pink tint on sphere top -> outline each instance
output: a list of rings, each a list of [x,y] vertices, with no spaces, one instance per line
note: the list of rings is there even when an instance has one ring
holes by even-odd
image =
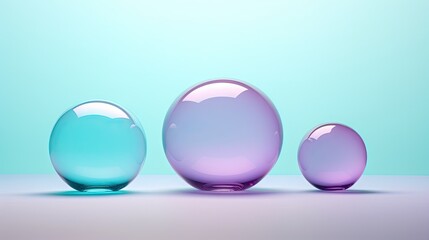
[[[365,145],[362,139],[356,131],[344,125],[331,123],[319,126],[309,132],[302,141],[298,153],[298,160],[301,171],[305,178],[314,186],[322,190],[344,190],[352,186],[362,175],[366,165],[367,159],[367,154]]]
[[[282,144],[282,126],[278,112],[268,98],[256,89],[239,81],[222,79],[205,82],[194,87],[182,94],[172,105],[165,118],[163,129],[163,142],[166,155],[171,165],[178,174],[191,185],[196,188],[209,191],[234,191],[243,190],[253,186],[257,183],[269,172],[276,162],[279,156]]]

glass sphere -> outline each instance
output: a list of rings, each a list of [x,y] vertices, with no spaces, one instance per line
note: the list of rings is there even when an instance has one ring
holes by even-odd
[[[322,190],[344,190],[352,186],[362,175],[366,165],[367,159],[367,154],[365,145],[358,133],[349,127],[339,124],[330,123],[319,126],[310,131],[303,139],[300,145],[298,153],[298,160],[301,171],[305,178],[314,186]]]
[[[105,101],[89,101],[76,106],[67,111],[59,118],[52,131],[49,144],[50,158],[55,169],[64,181],[73,188],[80,191],[104,191],[108,190],[115,191],[121,189],[130,183],[137,175],[145,159],[146,153],[146,141],[144,131],[137,119],[132,117],[129,113],[119,106]]]
[[[163,128],[163,142],[166,155],[172,167],[184,180],[194,187],[201,190],[214,191],[233,191],[244,190],[257,184],[271,169],[277,161],[282,145],[282,124],[278,113],[274,106],[268,98],[253,87],[238,81],[222,79],[209,81],[200,84],[183,93],[173,104],[166,115]]]

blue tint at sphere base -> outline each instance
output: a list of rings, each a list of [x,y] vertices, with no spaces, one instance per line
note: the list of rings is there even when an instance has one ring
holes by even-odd
[[[67,111],[61,116],[52,130],[49,146],[50,158],[55,169],[64,181],[73,188],[80,191],[117,191],[129,184],[137,175],[145,159],[146,153],[146,141],[144,131],[137,119],[132,117],[127,111],[117,105],[103,101],[90,101],[79,105]]]

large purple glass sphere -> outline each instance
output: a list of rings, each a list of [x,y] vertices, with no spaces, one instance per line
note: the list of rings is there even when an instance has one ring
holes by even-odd
[[[313,129],[303,138],[298,153],[298,160],[301,171],[305,178],[314,186],[322,190],[344,190],[352,186],[361,176],[365,168],[367,160],[367,154],[365,145],[359,134],[349,127],[341,124],[324,124]]]
[[[255,185],[268,173],[277,161],[282,145],[282,126],[278,112],[268,98],[256,89],[241,82],[223,79],[205,82],[194,87],[182,94],[172,105],[165,118],[163,129],[163,142],[166,155],[171,165],[179,175],[195,188],[210,191],[237,191],[246,189]]]

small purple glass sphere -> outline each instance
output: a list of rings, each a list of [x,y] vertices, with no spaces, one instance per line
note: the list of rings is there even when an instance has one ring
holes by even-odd
[[[268,173],[277,161],[282,145],[282,126],[278,112],[269,99],[255,88],[238,81],[222,79],[204,82],[190,89],[180,96],[173,104],[166,115],[163,128],[163,142],[165,153],[172,167],[183,179],[195,188],[208,191],[237,191],[246,189],[255,185]]]
[[[319,126],[310,131],[302,140],[298,153],[298,160],[301,171],[305,178],[314,186],[322,190],[344,190],[352,186],[362,175],[366,165],[367,159],[367,154],[365,145],[359,134],[349,127],[341,124],[334,124],[333,123]]]

